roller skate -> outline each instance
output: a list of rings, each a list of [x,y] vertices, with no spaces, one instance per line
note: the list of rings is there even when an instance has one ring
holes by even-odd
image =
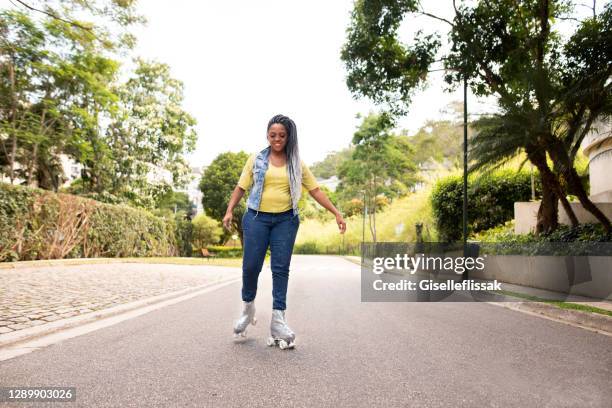
[[[243,302],[243,310],[242,314],[239,319],[235,322],[233,330],[234,332],[234,339],[238,340],[246,337],[246,330],[249,323],[255,325],[257,321],[256,317],[254,316],[255,312],[255,308],[254,301],[249,302]]]
[[[278,345],[280,349],[295,348],[295,334],[287,325],[285,317],[285,310],[272,309],[272,317],[270,329],[271,329],[271,335],[267,341],[267,345],[270,346]]]

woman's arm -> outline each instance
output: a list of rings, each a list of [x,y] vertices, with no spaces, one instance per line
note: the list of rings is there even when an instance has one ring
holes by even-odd
[[[336,216],[336,221],[340,230],[341,235],[346,231],[346,223],[341,214],[336,208],[323,191],[318,187],[308,192],[312,197],[322,206]]]
[[[233,210],[238,203],[239,203],[245,192],[240,186],[236,186],[231,195],[225,215],[223,219],[223,224],[226,229],[230,230],[231,223],[233,218]]]

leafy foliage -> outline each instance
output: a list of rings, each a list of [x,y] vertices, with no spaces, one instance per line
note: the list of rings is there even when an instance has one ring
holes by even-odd
[[[480,254],[517,255],[535,255],[566,256],[570,255],[581,256],[592,255],[599,256],[612,255],[612,234],[606,232],[604,227],[600,224],[587,223],[574,227],[566,225],[560,225],[558,229],[548,234],[536,235],[532,233],[526,234],[515,234],[513,222],[507,222],[506,224],[475,234],[472,239],[478,242]]]
[[[353,153],[354,147],[350,146],[337,152],[333,152],[328,154],[322,161],[314,163],[310,168],[313,174],[317,177],[324,178],[324,179],[329,178],[333,176],[337,176],[342,163],[349,159]]]
[[[220,220],[224,217],[231,194],[237,184],[244,166],[249,156],[247,153],[241,151],[238,153],[228,152],[218,155],[205,170],[200,181],[199,187],[203,194],[203,204],[205,213],[215,219]],[[234,209],[232,223],[235,231],[237,231],[242,243],[242,234],[241,221],[246,209],[245,200],[241,200]],[[224,241],[231,233],[224,230]]]
[[[192,242],[197,249],[203,248],[207,245],[219,243],[218,242],[223,233],[223,231],[218,221],[203,214],[198,214],[192,221],[193,229]]]
[[[514,202],[519,201],[528,201],[531,196],[531,175],[527,171],[517,172],[506,170],[477,176],[473,176],[468,179],[468,235],[492,228],[513,218]],[[451,176],[440,180],[435,184],[430,198],[440,241],[459,241],[462,236],[462,224],[463,180],[461,176]],[[541,192],[541,187],[537,183],[536,192]]]
[[[216,257],[223,258],[238,258],[242,257],[243,253],[241,247],[232,247],[216,245],[217,246],[207,246],[208,251],[216,255]]]
[[[124,203],[152,209],[161,196],[167,193],[171,183],[151,176],[158,172],[167,172],[174,185],[181,186],[188,181],[189,169],[183,155],[195,148],[195,120],[182,109],[183,93],[181,82],[171,77],[167,64],[135,58],[135,68],[122,83],[119,78],[120,64],[116,58],[134,47],[134,38],[129,29],[145,20],[136,13],[136,1],[95,0],[85,2],[78,0],[28,0],[10,9],[0,10],[0,171],[12,182],[57,191],[66,180],[60,159],[65,154],[83,166],[79,182],[66,191],[111,203]]]
[[[366,204],[369,214],[369,223],[372,236],[376,241],[376,227],[375,216],[377,205],[377,197],[382,194],[391,199],[406,194],[409,186],[417,182],[416,167],[412,158],[413,151],[408,137],[395,135],[391,133],[394,123],[387,114],[372,114],[363,118],[362,123],[354,135],[352,143],[355,147],[351,159],[342,163],[339,172],[341,181],[337,190],[338,196],[344,202],[365,196]]]
[[[463,159],[463,133],[462,124],[455,121],[445,120],[437,121],[429,120],[412,136],[409,139],[414,152],[414,160],[417,165],[425,165],[428,161],[432,160],[439,163],[443,163],[448,169],[460,167]],[[469,132],[468,137],[472,137]]]
[[[369,98],[378,104],[386,104],[393,113],[402,114],[407,113],[406,106],[410,103],[412,94],[427,75],[428,68],[434,61],[441,44],[438,34],[425,34],[418,32],[410,46],[403,44],[398,38],[398,30],[403,17],[406,13],[417,12],[419,2],[414,0],[395,1],[391,0],[357,0],[352,11],[351,24],[347,31],[347,40],[341,51],[341,58],[344,62],[348,72],[347,85],[351,92]]]
[[[424,2],[405,0],[357,0],[354,5],[351,23],[341,55],[348,71],[347,86],[357,96],[363,96],[387,107],[391,113],[404,115],[408,112],[412,94],[427,85],[430,72],[445,70],[444,80],[450,91],[465,81],[476,96],[495,96],[500,112],[481,121],[483,134],[475,140],[476,148],[469,157],[476,159],[475,166],[494,166],[520,152],[526,152],[530,161],[538,168],[543,186],[542,204],[538,213],[538,231],[550,231],[558,225],[557,198],[566,208],[565,196],[572,193],[609,231],[611,223],[590,200],[573,164],[581,143],[598,120],[608,120],[612,111],[611,59],[612,2],[600,7],[593,1],[592,15],[585,18],[575,9],[585,7],[583,3],[566,0],[533,0],[518,2],[510,0],[453,3],[454,17],[448,19],[426,12]],[[406,17],[427,17],[442,23],[451,49],[441,48],[440,33],[434,32],[428,34],[418,31],[410,45],[399,41],[398,29]],[[569,21],[573,30],[567,39],[559,27]],[[551,169],[547,162],[547,154],[554,163]]]
[[[175,222],[156,217],[146,211],[126,206],[111,205],[68,194],[58,194],[43,190],[0,183],[0,261],[7,261],[42,259],[57,259],[79,257],[173,256],[178,254]]]

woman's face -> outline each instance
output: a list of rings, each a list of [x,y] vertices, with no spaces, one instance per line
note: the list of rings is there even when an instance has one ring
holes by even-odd
[[[281,124],[275,123],[270,126],[267,137],[268,140],[272,149],[277,152],[281,152],[284,151],[287,141],[287,133],[285,127]]]

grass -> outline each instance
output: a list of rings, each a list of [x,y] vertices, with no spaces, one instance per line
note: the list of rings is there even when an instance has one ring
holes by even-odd
[[[126,263],[172,264],[189,265],[204,265],[219,266],[242,267],[242,258],[222,258],[210,259],[198,258],[176,257],[127,257],[125,258],[77,258],[49,260],[24,261],[0,263],[0,269],[12,269],[16,267],[29,267],[52,266],[91,264]]]
[[[415,242],[416,238],[415,225],[418,221],[423,223],[423,233],[425,241],[437,239],[429,197],[431,189],[427,188],[402,198],[394,200],[391,204],[376,214],[377,242],[394,242],[398,241],[409,242]],[[333,216],[329,214],[328,220],[324,222],[314,219],[302,220],[295,245],[303,244],[309,242],[316,243],[318,248],[333,247],[341,247],[343,238]],[[344,235],[345,245],[359,245],[362,239],[363,225],[362,215],[356,215],[344,219],[347,223],[347,229]],[[367,219],[366,218],[365,235],[365,241],[369,243],[372,239]]]
[[[533,301],[539,302],[546,303],[559,308],[600,314],[612,317],[612,311],[607,310],[587,305],[584,305],[576,303],[553,300],[542,298],[535,296],[509,291],[502,290],[495,292],[509,296],[523,299]]]

